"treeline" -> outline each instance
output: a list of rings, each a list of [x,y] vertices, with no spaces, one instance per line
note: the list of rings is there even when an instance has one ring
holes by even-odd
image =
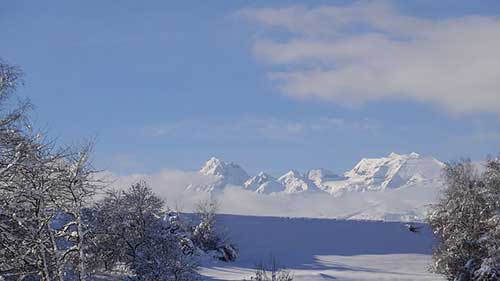
[[[130,280],[198,280],[196,256],[201,253],[212,252],[223,261],[236,259],[236,249],[215,228],[215,204],[209,201],[199,206],[199,221],[184,220],[179,214],[169,211],[162,200],[152,192],[143,181],[119,191],[107,190],[107,183],[101,180],[89,161],[92,145],[76,147],[59,147],[32,128],[28,115],[31,105],[28,101],[16,99],[15,90],[22,83],[20,69],[0,60],[0,280],[94,280],[96,276],[120,271]]]

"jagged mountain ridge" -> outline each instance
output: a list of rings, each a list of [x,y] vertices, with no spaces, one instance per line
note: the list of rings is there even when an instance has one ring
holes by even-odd
[[[198,173],[209,176],[214,180],[202,185],[190,185],[186,188],[208,192],[221,191],[227,186],[238,186],[253,192],[265,194],[283,193],[290,194],[321,192],[338,195],[353,191],[380,191],[403,188],[409,185],[421,184],[426,185],[441,185],[441,172],[444,164],[435,158],[427,156],[422,156],[416,153],[400,154],[392,153],[385,157],[377,158],[362,158],[354,168],[340,175],[326,169],[313,169],[303,174],[293,169],[277,178],[263,172],[251,178],[242,167],[232,162],[226,162],[214,157],[208,160]]]
[[[215,157],[210,158],[199,171],[200,174],[210,177],[212,180],[205,184],[197,185],[191,184],[187,186],[187,190],[192,190],[208,192],[212,192],[224,189],[227,185],[243,186],[246,180],[248,180],[249,176],[243,168],[237,164],[232,162],[226,162],[219,159]]]
[[[414,184],[433,184],[437,186],[441,185],[442,168],[446,165],[433,157],[426,156],[422,156],[414,152],[407,155],[392,153],[385,157],[377,158],[362,158],[353,169],[344,173],[344,179],[323,182],[323,186],[326,187],[325,191],[334,194],[339,192],[358,191],[381,191],[389,189],[395,189]]]

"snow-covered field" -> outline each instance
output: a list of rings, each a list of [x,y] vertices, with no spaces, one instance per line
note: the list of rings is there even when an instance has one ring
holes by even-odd
[[[202,264],[201,273],[209,280],[241,280],[251,276],[257,263],[269,261],[272,255],[281,266],[291,271],[295,277],[294,280],[445,280],[436,275],[429,273],[427,269],[431,261],[430,255],[433,243],[432,235],[426,226],[422,225],[421,233],[410,232],[404,223],[392,222],[344,220],[297,218],[259,217],[253,216],[220,215],[219,221],[227,230],[231,238],[240,247],[240,257],[235,263],[228,263],[206,260]]]

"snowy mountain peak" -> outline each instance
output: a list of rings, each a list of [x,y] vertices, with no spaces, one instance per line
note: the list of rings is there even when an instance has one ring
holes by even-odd
[[[318,169],[314,169],[310,170],[307,174],[308,179],[309,179],[314,182],[318,186],[327,181],[338,180],[344,178],[340,176],[329,170],[321,168]]]
[[[207,192],[219,191],[223,189],[228,185],[242,186],[249,177],[245,170],[235,163],[222,161],[214,156],[207,161],[199,171],[199,173],[207,177],[206,183],[200,184],[191,184],[186,187],[186,189]]]
[[[255,176],[250,178],[246,181],[245,182],[243,186],[246,189],[256,191],[262,185],[267,182],[271,181],[275,181],[276,179],[270,175],[264,172],[260,172],[259,174]]]
[[[419,158],[420,156],[421,155],[415,152],[411,152],[409,155],[410,157],[415,158]]]
[[[301,173],[296,170],[292,169],[290,170],[279,178],[280,181],[283,178],[288,177],[292,177],[301,178],[304,176]]]
[[[261,171],[262,172],[259,172],[257,176],[263,178],[273,178],[273,177],[265,172]]]
[[[421,156],[421,155],[415,152],[411,152],[410,154],[400,154],[393,152],[391,152],[388,156],[387,158],[395,159],[406,158],[420,158]]]
[[[280,177],[278,180],[285,188],[284,192],[292,194],[293,193],[312,192],[320,190],[312,181],[304,176],[296,170],[291,170]]]
[[[392,159],[400,157],[401,155],[394,152],[391,152],[388,157],[390,158],[394,158]]]
[[[351,170],[344,175],[350,179],[350,187],[355,189],[382,190],[389,188],[396,188],[407,184],[411,182],[433,180],[440,178],[442,167],[445,165],[432,157],[423,157],[414,152],[407,155],[403,154],[391,153],[388,157],[376,158],[364,158]]]
[[[226,184],[241,185],[249,178],[248,174],[238,165],[232,162],[225,162],[215,157],[213,157],[207,161],[204,166],[200,169],[200,173],[204,175],[213,176],[219,177],[223,179]]]
[[[202,168],[200,169],[200,173],[207,175],[215,175],[221,170],[222,170],[226,163],[219,159],[215,157],[211,157],[210,159],[206,161]]]

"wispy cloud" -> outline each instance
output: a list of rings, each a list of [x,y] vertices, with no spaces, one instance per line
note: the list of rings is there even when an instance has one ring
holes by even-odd
[[[489,16],[470,16],[436,19],[415,17],[402,14],[387,2],[371,1],[344,6],[322,6],[309,8],[300,6],[277,8],[248,9],[239,11],[238,15],[256,24],[259,34],[254,41],[254,51],[258,59],[269,66],[269,77],[277,81],[284,93],[296,98],[317,98],[345,104],[358,104],[383,99],[411,100],[436,104],[453,113],[487,112],[500,113],[500,71],[498,53],[500,46],[500,18]]]
[[[221,137],[228,138],[240,137],[251,138],[285,140],[290,139],[301,138],[305,136],[315,136],[328,133],[339,130],[344,130],[372,133],[383,127],[382,123],[376,120],[371,119],[349,120],[337,117],[324,117],[307,120],[290,120],[271,117],[248,117],[229,121],[223,120],[210,120],[182,121],[153,126],[148,126],[142,129],[146,135],[151,137],[174,136],[189,136],[192,138],[205,138],[210,137],[219,138]]]
[[[334,129],[347,130],[353,130],[375,132],[383,127],[382,123],[376,120],[370,119],[364,119],[360,120],[348,121],[342,118],[334,118],[327,117],[319,119],[315,122],[310,124],[310,129],[314,131],[322,131]]]
[[[155,137],[163,136],[168,134],[169,130],[159,127],[148,126],[143,129],[145,135]]]
[[[153,137],[157,137],[175,134],[175,133],[180,131],[187,127],[191,127],[191,122],[189,121],[176,121],[178,122],[174,122],[167,124],[163,124],[160,126],[147,126],[143,128],[143,131],[144,135]]]

